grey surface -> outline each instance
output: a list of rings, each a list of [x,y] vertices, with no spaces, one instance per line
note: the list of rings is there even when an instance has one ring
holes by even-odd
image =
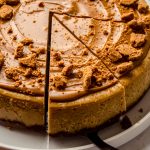
[[[141,134],[131,141],[127,143],[120,147],[119,146],[119,150],[150,150],[150,127]],[[97,148],[90,148],[92,149],[87,149],[90,150],[100,150]]]

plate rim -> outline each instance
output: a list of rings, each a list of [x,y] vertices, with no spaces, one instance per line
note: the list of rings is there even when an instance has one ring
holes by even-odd
[[[148,113],[140,120],[131,127],[126,130],[125,130],[122,132],[105,140],[104,141],[109,144],[115,147],[118,147],[128,142],[134,138],[139,135],[150,126],[150,112]],[[79,146],[71,148],[59,149],[49,149],[49,144],[47,144],[47,149],[52,150],[83,150],[95,147],[95,145],[94,144],[90,144],[82,146]],[[13,146],[9,146],[6,144],[4,144],[0,142],[0,147],[4,148],[20,150],[34,150],[36,149],[25,148]],[[41,150],[40,148],[39,150]]]

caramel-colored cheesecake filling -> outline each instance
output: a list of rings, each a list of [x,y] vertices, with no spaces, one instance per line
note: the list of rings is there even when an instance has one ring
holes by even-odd
[[[81,1],[77,0],[72,1],[68,0],[63,1],[59,0],[39,1],[22,0],[18,5],[18,1],[12,4],[9,2],[0,2],[0,17],[1,21],[0,28],[0,65],[1,69],[0,78],[0,87],[10,90],[20,92],[26,94],[40,96],[44,96],[46,48],[47,35],[48,29],[48,10],[53,11],[60,21],[66,26],[81,40],[87,45],[87,47],[65,28],[53,16],[52,33],[51,63],[50,70],[50,97],[52,101],[64,101],[73,100],[86,94],[107,88],[113,85],[117,82],[119,77],[130,71],[145,57],[149,47],[149,9],[145,1],[133,1],[131,2],[126,0],[116,1],[110,0],[109,2],[96,0],[92,1],[88,0]]]

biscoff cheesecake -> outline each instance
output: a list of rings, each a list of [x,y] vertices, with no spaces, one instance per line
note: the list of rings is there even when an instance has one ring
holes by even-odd
[[[49,11],[53,12],[51,37],[52,39],[50,65],[50,81],[48,111],[48,133],[53,135],[60,133],[75,133],[81,131],[79,130],[94,128],[103,124],[112,118],[127,110],[127,108],[137,101],[149,86],[150,82],[149,75],[150,54],[149,50],[150,44],[150,19],[149,6],[145,0],[69,0],[63,1],[59,0],[0,0],[0,65],[1,69],[0,74],[0,119],[20,122],[28,126],[44,126],[44,93],[45,79],[46,57],[46,48],[48,29],[48,17]]]

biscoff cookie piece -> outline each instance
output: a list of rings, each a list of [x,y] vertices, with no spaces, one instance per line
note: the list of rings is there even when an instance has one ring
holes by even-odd
[[[20,2],[20,0],[6,0],[6,4],[13,6],[18,5]]]
[[[138,0],[120,0],[120,4],[124,6],[129,6],[127,7],[132,6],[136,4]]]
[[[0,7],[5,4],[6,4],[6,0],[0,0]]]
[[[138,5],[138,11],[142,14],[147,14],[149,10],[149,6],[148,5],[144,0],[139,0]]]
[[[1,52],[0,50],[0,67],[1,69],[4,63],[4,56]]]
[[[144,34],[140,34],[132,33],[130,39],[131,45],[136,48],[138,48],[144,46],[144,45],[146,42],[146,35]]]
[[[12,18],[13,14],[13,8],[11,6],[7,5],[3,5],[0,9],[0,19],[4,20],[8,20]]]

